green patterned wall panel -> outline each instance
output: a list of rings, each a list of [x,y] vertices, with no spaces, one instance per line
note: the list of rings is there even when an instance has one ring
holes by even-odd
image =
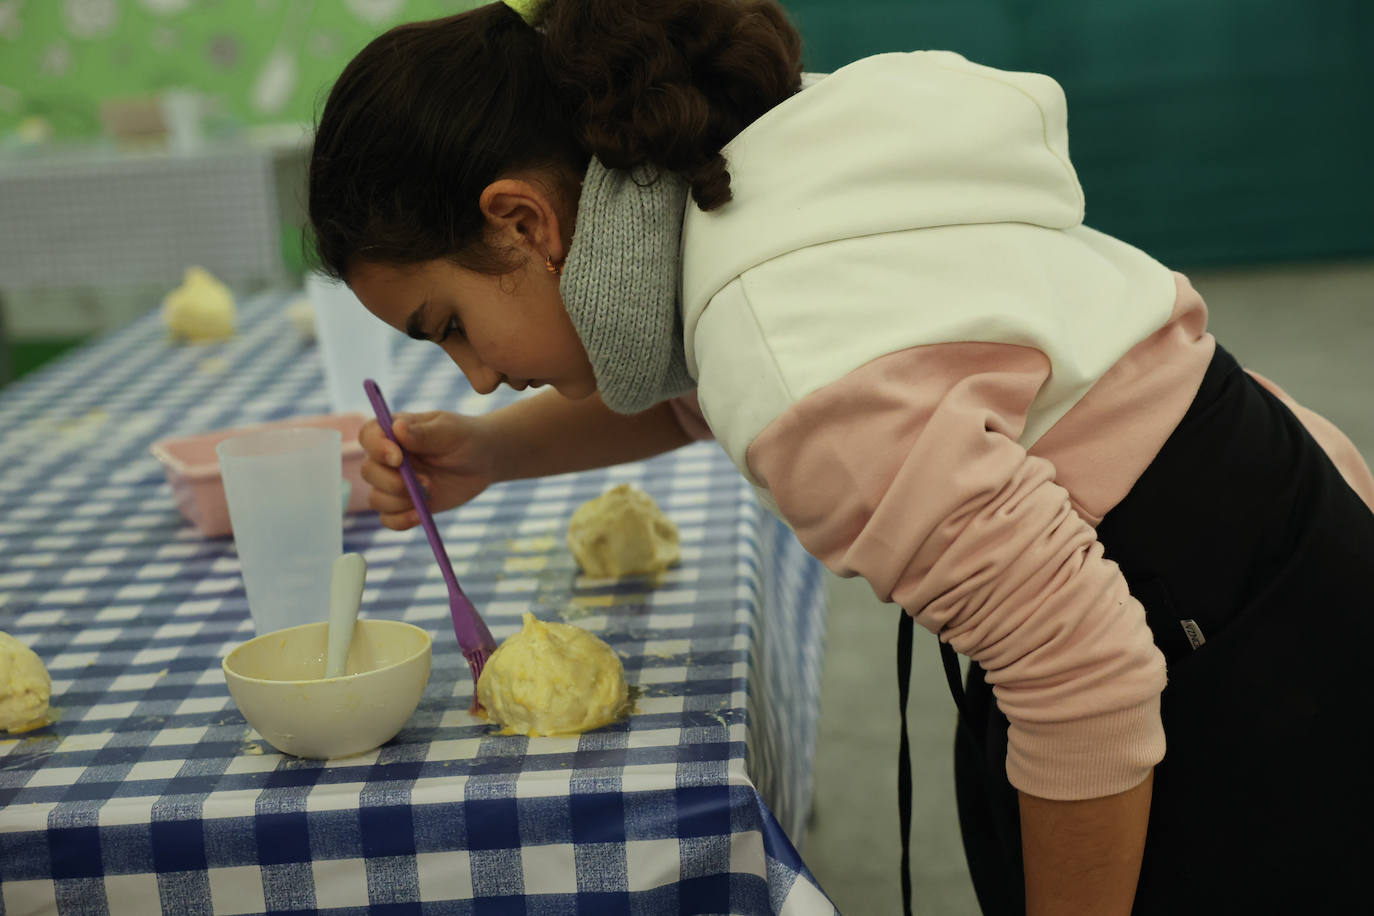
[[[309,122],[329,85],[350,56],[381,30],[397,22],[442,16],[477,5],[463,0],[0,0],[0,133],[15,127],[26,114],[50,118],[59,138],[98,133],[97,102],[101,98],[139,95],[188,86],[219,99],[222,119],[246,124],[286,121]]]

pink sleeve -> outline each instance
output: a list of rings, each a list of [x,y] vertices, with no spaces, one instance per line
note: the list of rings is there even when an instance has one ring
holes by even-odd
[[[694,390],[689,393],[669,400],[669,404],[680,426],[687,435],[695,440],[710,440],[714,438],[701,410],[696,391]]]
[[[1165,752],[1158,700],[1165,683],[1165,663],[1152,641],[1141,605],[1130,595],[1115,563],[1105,560],[1094,530],[1075,513],[1048,460],[1031,456],[1017,443],[1029,405],[1049,373],[1048,359],[1038,350],[1004,344],[961,343],[915,347],[879,358],[803,399],[771,423],[751,444],[747,460],[807,549],[838,573],[866,577],[880,598],[898,602],[922,625],[982,666],[1010,725],[1007,771],[1013,786],[1037,796],[1054,799],[1094,798],[1123,791],[1141,783]]]
[[[1324,417],[1298,403],[1277,384],[1255,372],[1246,370],[1253,378],[1277,397],[1290,409],[1326,453],[1348,484],[1367,505],[1374,509],[1374,475],[1353,443],[1340,429]]]

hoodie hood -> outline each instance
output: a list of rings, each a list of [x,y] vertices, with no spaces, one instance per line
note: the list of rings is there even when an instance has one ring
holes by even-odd
[[[1130,348],[1169,321],[1176,292],[1173,273],[1143,252],[1083,225],[1084,196],[1069,158],[1065,96],[1055,81],[1043,75],[997,71],[943,51],[868,57],[819,80],[747,127],[724,150],[732,177],[733,201],[709,213],[689,204],[683,217],[682,302],[687,369],[698,382],[699,402],[711,428],[742,470],[751,438],[790,405],[876,358],[903,348],[958,342],[1004,343],[1041,350],[1052,364],[1051,376],[1037,394],[1018,442],[1028,448],[1078,401]]]
[[[733,201],[710,213],[689,206],[684,231],[684,257],[693,264],[684,286],[684,305],[703,304],[732,279],[758,264],[797,249],[833,241],[900,230],[985,223],[1025,223],[1059,230],[1083,223],[1084,195],[1069,159],[1066,103],[1062,88],[1050,77],[1031,73],[1009,73],[970,63],[951,51],[880,54],[841,68],[770,111],[739,134],[724,150],[732,178]]]

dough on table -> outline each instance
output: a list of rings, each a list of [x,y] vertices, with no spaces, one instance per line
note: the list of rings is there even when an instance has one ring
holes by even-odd
[[[47,725],[51,687],[50,677],[40,658],[28,647],[7,633],[0,631],[0,731],[21,732]]]
[[[570,521],[567,539],[570,550],[586,575],[598,578],[614,578],[623,576],[658,573],[677,563],[680,558],[679,535],[676,527],[664,514],[649,495],[629,484],[621,484],[578,508]]]
[[[164,324],[172,338],[197,343],[225,340],[233,336],[235,329],[236,311],[233,297],[228,288],[203,268],[192,266],[185,271],[183,284],[169,293],[164,299],[162,315]]]
[[[628,690],[620,659],[606,643],[589,632],[569,624],[540,621],[527,611],[523,618],[523,629],[505,640],[488,659],[477,683],[477,697],[489,719],[504,726],[504,733],[537,736],[577,734],[613,723],[627,712]]]

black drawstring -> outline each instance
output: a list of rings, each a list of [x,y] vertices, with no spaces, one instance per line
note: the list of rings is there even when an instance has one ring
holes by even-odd
[[[901,610],[897,648],[897,668],[899,693],[900,729],[898,772],[898,791],[901,852],[900,876],[904,915],[912,915],[912,891],[910,869],[910,840],[913,793],[907,713],[912,665],[914,622],[910,614]],[[973,738],[970,721],[966,714],[966,702],[958,656],[948,644],[942,641],[939,645],[946,678],[952,696],[959,711],[959,728],[970,729],[969,737]],[[974,739],[972,745],[981,759],[981,748]]]
[[[912,916],[912,892],[910,870],[910,835],[912,815],[912,780],[907,715],[907,711],[912,664],[913,632],[913,618],[903,610],[900,616],[897,660],[900,718],[900,732],[898,774],[898,791],[901,844],[901,866],[900,876],[904,915]]]
[[[966,709],[966,701],[963,684],[963,680],[957,654],[947,643],[940,641],[940,649],[947,682],[959,713],[959,720],[961,727],[971,728]],[[976,740],[973,745],[977,747]]]
[[[980,767],[984,767],[984,750],[973,727],[973,720],[968,714],[964,684],[957,653],[946,643],[941,640],[940,649],[947,682],[953,699],[958,710],[958,728],[963,730],[973,751],[974,757]]]

